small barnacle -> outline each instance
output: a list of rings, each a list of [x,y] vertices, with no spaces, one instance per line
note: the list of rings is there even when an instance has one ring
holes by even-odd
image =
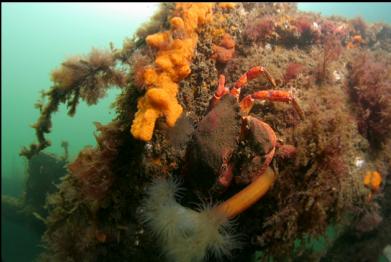
[[[266,43],[265,45],[265,49],[269,51],[272,49],[272,45],[270,43]]]
[[[145,150],[148,152],[152,151],[153,147],[151,143],[149,142],[145,144]]]
[[[365,160],[360,157],[356,157],[355,160],[355,165],[357,168],[361,168],[365,163]]]
[[[134,243],[135,246],[139,246],[140,244],[140,243],[139,239],[136,239]]]

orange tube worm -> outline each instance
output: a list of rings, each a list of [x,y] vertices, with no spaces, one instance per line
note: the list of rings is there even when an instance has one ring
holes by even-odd
[[[227,218],[231,219],[238,215],[250,207],[266,194],[273,184],[276,178],[275,174],[271,168],[268,168],[265,173],[261,175],[257,178],[249,185],[238,193],[216,207],[215,209],[224,214]]]

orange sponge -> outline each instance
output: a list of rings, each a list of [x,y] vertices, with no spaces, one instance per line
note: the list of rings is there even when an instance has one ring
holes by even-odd
[[[178,91],[178,83],[191,73],[190,66],[196,44],[197,44],[198,36],[196,31],[199,26],[208,22],[211,18],[213,3],[176,3],[176,13],[181,14],[170,19],[171,30],[150,35],[145,39],[148,45],[158,50],[154,65],[145,69],[144,76],[144,83],[148,90],[144,97],[140,98],[138,102],[138,111],[135,116],[131,129],[131,133],[135,138],[147,141],[151,139],[157,118],[164,115],[168,126],[172,127],[181,114],[183,110],[176,98]]]

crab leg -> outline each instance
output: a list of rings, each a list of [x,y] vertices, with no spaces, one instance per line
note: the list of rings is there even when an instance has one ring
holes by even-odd
[[[249,81],[263,74],[265,74],[265,75],[269,81],[273,86],[273,87],[277,87],[274,79],[273,78],[264,67],[260,66],[257,66],[252,68],[240,77],[238,81],[236,82],[234,87],[230,90],[230,93],[236,97],[239,98],[241,88],[245,86],[248,82]]]
[[[218,85],[217,90],[216,90],[214,95],[210,102],[209,109],[209,110],[214,107],[221,98],[223,96],[228,93],[229,93],[229,89],[225,87],[225,76],[221,74],[219,77]]]
[[[248,114],[252,108],[253,105],[255,100],[264,100],[291,103],[299,115],[301,119],[304,119],[304,114],[302,110],[296,100],[292,95],[292,94],[286,91],[278,90],[261,90],[263,91],[258,91],[254,93],[243,98],[240,102],[240,106],[242,111]]]

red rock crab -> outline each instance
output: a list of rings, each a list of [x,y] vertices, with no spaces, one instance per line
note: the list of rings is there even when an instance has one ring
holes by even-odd
[[[264,74],[272,85],[276,87],[275,81],[265,68],[257,65],[241,76],[231,89],[225,87],[225,75],[220,75],[217,89],[210,103],[207,115],[200,121],[193,135],[193,141],[187,152],[187,165],[185,172],[186,180],[190,182],[190,186],[205,192],[221,193],[232,183],[235,166],[235,162],[232,158],[233,154],[238,148],[240,142],[244,140],[249,144],[254,156],[250,162],[249,166],[241,167],[241,172],[248,172],[243,177],[249,178],[243,183],[248,183],[264,173],[273,158],[277,144],[277,139],[274,131],[268,124],[253,116],[249,115],[255,100],[265,100],[291,103],[301,118],[305,116],[292,94],[286,91],[278,90],[264,90],[255,92],[239,100],[240,91],[246,85],[248,81]]]

